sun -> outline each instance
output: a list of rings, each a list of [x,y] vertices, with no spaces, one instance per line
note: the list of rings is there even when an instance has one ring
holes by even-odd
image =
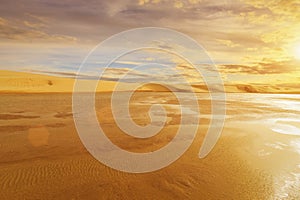
[[[295,46],[294,50],[294,54],[295,58],[300,60],[300,44],[299,44]]]

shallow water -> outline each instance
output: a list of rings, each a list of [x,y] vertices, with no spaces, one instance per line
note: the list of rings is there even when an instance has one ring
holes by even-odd
[[[266,134],[265,141],[256,147],[259,152],[259,156],[263,157],[262,162],[263,167],[270,171],[274,178],[274,191],[276,199],[297,199],[300,195],[300,115],[300,95],[296,94],[231,94],[227,96],[230,103],[229,109],[241,110],[248,111],[243,113],[238,113],[239,117],[234,118],[241,123],[245,123],[242,118],[247,118],[246,123],[250,123],[254,126],[261,124],[271,131],[266,133],[262,132],[261,134]],[[250,104],[255,105],[241,108],[240,103]]]
[[[274,185],[274,199],[291,199],[300,198],[300,95],[296,94],[227,94],[226,105],[227,113],[225,127],[239,127],[242,131],[231,133],[229,130],[222,133],[228,135],[233,134],[237,137],[239,133],[244,134],[243,129],[249,129],[250,126],[253,131],[248,131],[248,134],[260,133],[256,137],[256,141],[254,145],[249,147],[245,146],[252,156],[249,162],[256,168],[264,169],[273,177]],[[200,114],[189,107],[183,107],[179,105],[167,104],[176,111],[174,112],[185,112],[191,115],[198,115],[202,118],[211,118],[210,114]],[[207,100],[211,97],[207,95],[202,94],[198,95],[200,105],[202,100]],[[191,97],[187,94],[185,94],[187,100]],[[265,128],[260,131],[260,127]],[[242,148],[240,151],[244,151]]]

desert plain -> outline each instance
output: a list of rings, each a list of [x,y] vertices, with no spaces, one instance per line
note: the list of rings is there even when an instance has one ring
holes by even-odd
[[[53,76],[7,71],[0,71],[0,78],[0,199],[203,199],[207,200],[214,199],[300,199],[300,135],[299,114],[300,96],[296,94],[250,93],[249,87],[239,86],[227,86],[226,118],[221,137],[209,155],[202,159],[197,156],[211,119],[210,100],[209,95],[204,89],[196,93],[201,113],[191,110],[191,115],[199,115],[200,119],[197,134],[191,146],[180,158],[170,165],[160,170],[149,173],[134,174],[118,171],[106,166],[94,158],[86,149],[79,137],[73,120],[72,101],[73,79]],[[180,124],[180,115],[178,102],[173,94],[153,84],[134,93],[130,103],[130,110],[133,121],[140,125],[147,125],[150,119],[147,112],[151,104],[158,103],[164,106],[167,112],[167,121],[163,129],[155,136],[145,139],[134,138],[122,133],[116,124],[111,112],[111,92],[115,84],[114,82],[104,81],[95,96],[95,108],[99,123],[110,140],[124,150],[138,153],[154,151],[166,145],[173,137]]]

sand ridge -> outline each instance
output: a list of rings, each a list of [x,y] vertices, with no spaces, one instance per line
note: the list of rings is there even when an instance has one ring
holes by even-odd
[[[29,73],[27,72],[18,72],[14,71],[0,70],[0,93],[59,93],[66,92],[68,93],[73,92],[74,81],[75,81],[74,77],[58,77],[57,74],[50,75]],[[247,84],[243,84],[239,83],[234,84],[226,83],[225,86],[225,91],[228,93],[296,93],[300,93],[299,87],[288,85],[285,86],[283,85]],[[117,83],[118,82],[112,81],[107,81],[101,80],[98,84],[96,91],[99,92],[108,92],[113,91]],[[164,92],[169,91],[164,87],[158,84],[147,84],[140,87],[137,91],[144,91],[156,92],[154,91]],[[206,84],[200,85],[195,85],[191,84],[192,92],[207,93],[208,91]],[[191,89],[179,84],[175,85],[169,86],[173,91],[182,92],[190,92]],[[93,83],[98,80],[92,80],[86,79],[81,81],[88,84]],[[117,84],[123,84],[122,88],[129,88],[130,83],[121,82]],[[222,91],[219,86],[214,87],[214,92],[218,92]]]

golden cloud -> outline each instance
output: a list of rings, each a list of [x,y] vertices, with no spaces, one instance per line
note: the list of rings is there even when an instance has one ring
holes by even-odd
[[[278,61],[268,59],[264,59],[260,62],[256,63],[252,65],[247,65],[231,64],[219,65],[218,67],[221,71],[223,73],[229,73],[250,74],[277,74],[288,73],[299,72],[300,68],[298,67],[300,63],[298,61],[292,60],[287,60],[278,62]]]
[[[6,20],[0,17],[0,26],[4,26],[7,22]]]
[[[41,42],[58,42],[73,43],[77,41],[77,38],[71,36],[56,34],[49,34],[41,30],[39,30],[40,28],[45,26],[44,24],[40,23],[33,23],[28,21],[24,21],[20,24],[15,23],[5,20],[7,19],[0,18],[0,37],[4,40],[15,40],[25,42],[30,42],[34,41]]]
[[[225,45],[229,47],[237,47],[241,45],[239,44],[237,44],[230,40],[217,39],[217,41],[221,44]]]

